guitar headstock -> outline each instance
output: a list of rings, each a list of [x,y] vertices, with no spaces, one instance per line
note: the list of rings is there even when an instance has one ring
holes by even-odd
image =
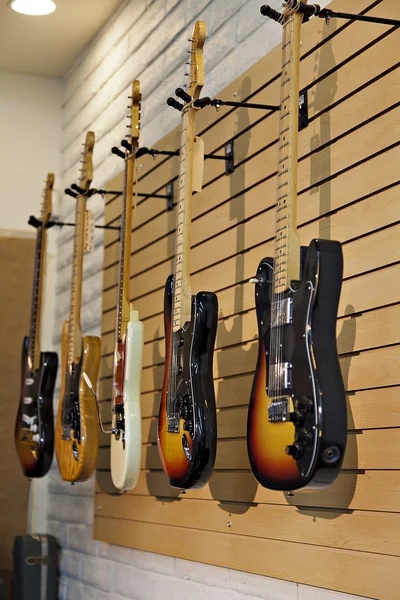
[[[50,220],[52,211],[52,193],[54,185],[54,173],[49,173],[47,177],[41,207],[41,215],[40,219],[44,225]]]
[[[189,41],[191,42],[190,59],[190,79],[188,91],[191,97],[195,100],[199,98],[202,88],[204,85],[204,72],[203,49],[206,38],[206,26],[205,22],[199,20],[195,24],[192,37]]]
[[[93,131],[89,131],[86,136],[84,147],[84,151],[82,153],[82,161],[81,159],[82,167],[80,170],[81,174],[80,179],[80,186],[86,193],[89,189],[93,178],[93,164],[92,159],[95,140],[95,135]]]
[[[308,0],[286,0],[284,9],[282,15],[282,21],[284,22],[291,18],[294,14],[299,13],[300,5],[303,4],[303,5],[307,4]],[[301,14],[301,19],[303,19],[304,14]]]
[[[132,84],[131,103],[131,109],[130,113],[131,123],[131,132],[129,137],[131,137],[131,142],[133,147],[137,146],[139,138],[140,130],[141,103],[140,81],[135,79]]]

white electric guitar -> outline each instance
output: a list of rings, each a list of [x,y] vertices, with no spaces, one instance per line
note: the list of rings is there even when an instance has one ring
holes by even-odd
[[[135,487],[140,472],[142,439],[141,438],[141,414],[140,399],[143,344],[143,324],[139,319],[138,311],[134,310],[129,301],[132,214],[135,156],[139,143],[140,109],[141,105],[140,82],[135,80],[132,86],[129,132],[124,142],[125,156],[123,207],[121,218],[121,235],[116,326],[116,338],[114,360],[112,414],[111,461],[111,472],[113,483],[118,489],[127,490]]]

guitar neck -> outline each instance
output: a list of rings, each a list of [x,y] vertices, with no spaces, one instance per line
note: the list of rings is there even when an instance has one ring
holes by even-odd
[[[186,322],[191,321],[191,299],[190,276],[190,252],[193,182],[194,144],[195,130],[195,109],[191,107],[186,107],[182,116],[182,123],[180,157],[179,197],[177,211],[176,248],[173,312],[173,332],[177,331],[184,326]]]
[[[131,245],[132,223],[132,210],[133,194],[136,145],[133,149],[133,153],[125,159],[123,207],[121,218],[121,235],[119,273],[118,292],[117,319],[116,325],[117,341],[122,341],[125,334],[130,317],[130,303],[129,299],[130,295],[130,267]]]
[[[298,156],[299,80],[300,58],[300,39],[303,16],[296,12],[287,19],[283,26],[281,89],[280,116],[280,127],[278,149],[277,199],[274,260],[274,294],[280,294],[290,289],[291,281],[300,279],[300,242],[297,230],[297,188]]]
[[[35,255],[33,285],[32,294],[31,313],[29,339],[28,358],[31,370],[36,371],[40,366],[40,355],[41,351],[40,342],[40,324],[41,310],[42,288],[43,275],[45,266],[46,240],[46,228],[41,225],[37,232]]]
[[[77,196],[76,205],[74,248],[72,273],[71,294],[68,330],[68,340],[67,359],[69,364],[80,359],[82,351],[82,339],[80,319],[82,288],[83,262],[85,230],[86,200],[86,196]]]

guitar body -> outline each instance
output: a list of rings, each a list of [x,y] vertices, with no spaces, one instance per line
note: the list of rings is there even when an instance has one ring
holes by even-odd
[[[141,433],[141,407],[140,403],[142,358],[143,350],[143,324],[139,319],[138,312],[131,310],[131,318],[128,324],[124,341],[117,350],[118,354],[115,360],[114,385],[123,399],[123,403],[119,405],[115,402],[112,424],[113,428],[118,428],[116,412],[118,406],[122,406],[123,426],[123,431],[111,437],[111,472],[113,483],[118,489],[127,490],[135,487],[140,473],[142,440]]]
[[[201,292],[192,297],[192,315],[191,322],[186,324],[184,328],[174,333],[171,326],[174,277],[170,276],[167,281],[165,292],[164,314],[166,338],[166,349],[165,370],[158,425],[158,447],[161,460],[171,486],[182,489],[199,488],[206,484],[211,474],[215,461],[217,432],[215,402],[212,367],[214,346],[218,316],[218,304],[216,294]]]
[[[43,477],[49,471],[53,458],[54,436],[53,407],[53,397],[58,365],[58,358],[55,352],[45,352],[40,354],[40,368],[34,373],[30,372],[28,364],[28,356],[29,338],[25,336],[22,349],[21,380],[21,394],[15,429],[15,444],[23,472],[27,477],[34,478]]]
[[[83,379],[83,373],[87,374],[95,390],[99,373],[101,349],[99,337],[93,336],[82,337],[82,354],[80,363],[74,363],[72,375],[67,368],[67,342],[68,320],[63,325],[62,340],[62,383],[56,427],[56,454],[60,472],[62,479],[73,482],[86,480],[90,478],[96,466],[98,451],[98,422],[95,398]],[[67,424],[63,424],[63,409],[70,398],[72,407]],[[69,439],[64,439],[69,426]]]
[[[248,450],[251,466],[256,479],[264,486],[272,489],[290,491],[306,486],[316,488],[325,487],[334,481],[340,470],[345,452],[347,425],[345,392],[338,358],[336,342],[336,319],[341,288],[343,264],[341,245],[337,242],[313,240],[308,249],[302,249],[302,270],[301,281],[290,287],[297,289],[279,296],[280,300],[292,299],[291,317],[287,317],[289,309],[287,303],[282,310],[282,316],[286,323],[281,329],[279,340],[281,362],[291,366],[279,395],[273,392],[277,380],[271,381],[270,365],[272,276],[273,259],[265,259],[260,263],[257,273],[256,304],[259,333],[259,347],[258,360],[251,395],[248,418]],[[275,402],[268,396],[268,392],[275,397]]]

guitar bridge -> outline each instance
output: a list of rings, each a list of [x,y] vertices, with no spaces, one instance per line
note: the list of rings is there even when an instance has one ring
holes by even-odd
[[[70,426],[67,425],[62,427],[62,440],[70,440],[71,438],[71,430]]]
[[[180,417],[179,413],[174,413],[173,415],[169,416],[168,417],[168,427],[167,429],[168,433],[179,433],[180,431]]]
[[[289,421],[290,417],[290,409],[289,398],[284,398],[272,402],[268,408],[268,416],[270,422],[279,423],[285,422]]]

